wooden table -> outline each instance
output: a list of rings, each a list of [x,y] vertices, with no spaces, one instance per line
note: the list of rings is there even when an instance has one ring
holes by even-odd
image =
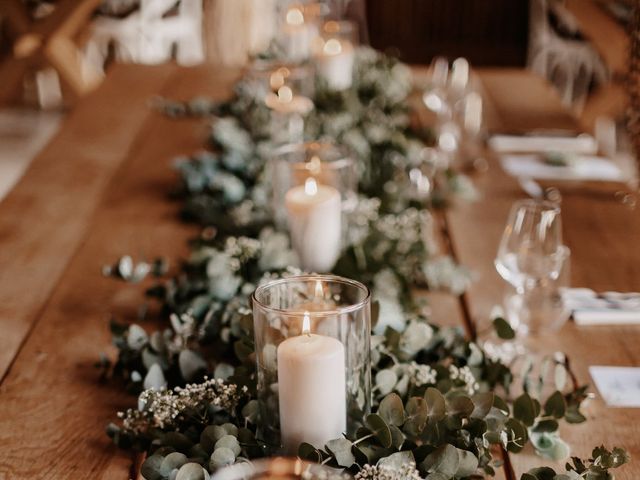
[[[199,68],[117,66],[98,90],[85,98],[68,118],[61,132],[36,159],[22,180],[0,206],[0,332],[0,479],[26,478],[129,479],[132,459],[111,445],[103,430],[116,411],[131,405],[133,400],[112,385],[101,384],[93,364],[102,350],[112,354],[108,324],[110,314],[131,319],[142,299],[143,286],[124,284],[100,277],[100,268],[123,254],[152,257],[160,254],[174,259],[187,253],[186,240],[198,229],[177,222],[178,206],[166,197],[176,179],[171,167],[172,157],[201,149],[207,132],[204,119],[171,120],[147,108],[147,102],[155,93],[182,100],[201,94],[225,96],[238,73]],[[492,268],[496,247],[511,201],[524,196],[515,183],[490,161],[490,170],[474,178],[484,198],[476,204],[459,205],[442,217],[443,234],[450,238],[455,255],[481,276],[463,299],[434,295],[434,321],[482,323],[489,308],[500,300],[503,283]],[[563,209],[566,241],[572,250],[574,286],[640,291],[640,224],[637,213],[617,201],[576,191],[564,192]],[[552,90],[541,80],[521,71],[480,71],[480,78],[492,103],[490,123],[494,127],[574,127],[576,121],[564,111]],[[640,365],[640,328],[578,328],[571,322],[544,346],[549,349],[560,348],[569,354],[582,381],[589,381],[587,365]],[[590,408],[590,421],[583,425],[567,427],[563,433],[578,455],[587,455],[594,444],[623,445],[637,458],[640,454],[640,410],[608,409],[597,398]],[[545,461],[527,453],[510,458],[516,474]],[[636,462],[617,473],[618,480],[636,480],[640,475],[640,468]],[[507,469],[503,478],[515,478]]]

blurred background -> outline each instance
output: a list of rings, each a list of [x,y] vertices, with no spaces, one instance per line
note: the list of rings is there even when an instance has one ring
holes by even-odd
[[[35,154],[55,132],[66,112],[80,98],[96,87],[114,62],[153,64],[172,62],[187,66],[206,62],[225,66],[242,67],[256,54],[268,47],[275,34],[278,10],[290,2],[278,0],[1,0],[0,5],[0,199],[12,187]],[[394,54],[407,63],[429,65],[436,56],[467,58],[473,66],[526,68],[551,81],[565,105],[571,108],[587,131],[592,130],[596,118],[605,115],[618,120],[625,114],[624,82],[628,65],[629,28],[633,15],[632,0],[335,0],[324,2],[336,15],[357,21],[360,32],[360,42]]]

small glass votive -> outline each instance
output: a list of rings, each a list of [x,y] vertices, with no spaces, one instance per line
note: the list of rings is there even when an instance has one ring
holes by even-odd
[[[313,65],[309,64],[293,64],[271,59],[255,59],[246,70],[244,76],[244,80],[250,82],[254,91],[259,92],[255,96],[260,100],[264,100],[267,94],[277,92],[279,88],[286,85],[290,87],[296,93],[310,98],[314,96],[315,83],[314,79],[315,73]]]
[[[298,458],[280,457],[258,459],[250,462],[239,463],[222,469],[214,474],[210,480],[315,480],[348,480],[353,477],[339,470],[323,465],[306,462]]]
[[[352,211],[357,202],[357,177],[355,161],[346,149],[329,143],[312,142],[287,145],[275,151],[270,163],[270,174],[273,197],[273,211],[276,224],[280,229],[288,229],[293,247],[297,253],[302,268],[308,271],[321,272],[329,272],[341,254],[345,230],[344,224],[346,220],[345,213]]]
[[[355,48],[358,42],[357,25],[349,21],[330,20],[324,23],[320,34],[316,39],[313,49],[313,54],[318,77],[324,82],[329,89],[337,91],[349,89],[352,85],[355,56]]]
[[[324,17],[328,12],[326,5],[320,2],[313,2],[309,3],[292,1],[294,2],[283,2],[282,9],[279,14],[280,21],[276,38],[276,42],[282,55],[287,61],[297,63],[306,61],[310,58],[313,44],[318,36]]]
[[[282,448],[287,455],[297,455],[299,445],[304,441],[322,449],[329,440],[341,437],[345,432],[352,433],[361,425],[363,416],[370,411],[371,400],[370,339],[370,293],[367,287],[356,281],[329,275],[301,275],[275,280],[258,287],[252,297],[255,344],[258,378],[259,421],[257,434],[269,445]]]

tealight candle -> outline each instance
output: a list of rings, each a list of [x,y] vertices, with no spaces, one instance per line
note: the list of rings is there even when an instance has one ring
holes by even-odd
[[[345,351],[344,345],[336,338],[310,333],[310,323],[309,312],[304,312],[302,334],[285,340],[277,348],[279,405],[281,437],[286,454],[296,455],[300,443],[306,442],[321,449],[331,439],[340,438],[346,430],[346,396]]]
[[[290,61],[297,62],[304,61],[310,57],[312,43],[314,39],[318,34],[318,30],[317,25],[305,21],[304,15],[302,9],[297,7],[292,7],[287,12],[281,33],[282,37],[282,46],[286,56]]]
[[[326,80],[330,89],[337,90],[344,90],[351,87],[353,79],[353,69],[355,56],[355,52],[352,44],[345,40],[340,40],[336,38],[329,38],[323,45],[321,50],[317,56],[316,61],[319,75]]]
[[[339,256],[341,245],[341,199],[340,192],[333,187],[326,185],[319,185],[313,177],[308,177],[303,185],[293,187],[286,193],[285,201],[292,244],[299,256],[302,268],[306,270],[318,272],[327,272],[333,267]]]

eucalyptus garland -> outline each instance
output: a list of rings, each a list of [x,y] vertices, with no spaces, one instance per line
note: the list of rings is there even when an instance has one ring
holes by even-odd
[[[511,367],[465,337],[461,329],[436,326],[428,320],[428,305],[409,294],[413,286],[464,290],[470,278],[466,270],[438,252],[429,236],[433,229],[430,210],[474,194],[467,178],[445,168],[436,174],[435,189],[429,199],[414,195],[407,172],[420,162],[420,152],[428,138],[413,130],[407,98],[412,88],[409,69],[395,60],[367,48],[358,51],[353,88],[333,93],[318,82],[314,110],[306,120],[306,137],[333,141],[350,147],[359,161],[361,199],[350,215],[347,246],[333,273],[364,281],[373,291],[372,371],[374,382],[373,412],[361,420],[356,435],[332,440],[322,448],[300,444],[299,456],[348,471],[358,479],[426,478],[430,480],[469,479],[492,474],[502,465],[500,450],[518,453],[530,440],[541,455],[555,459],[568,456],[568,447],[558,436],[559,421],[584,422],[580,407],[587,396],[586,387],[575,383],[564,357],[545,358],[542,368],[555,372],[551,390],[544,374],[534,374],[529,365],[519,379]],[[139,394],[137,406],[119,414],[120,423],[108,425],[108,433],[119,446],[149,453],[141,472],[146,479],[203,479],[225,465],[275,454],[278,446],[266,443],[257,433],[258,411],[251,313],[248,298],[258,284],[275,278],[301,273],[287,235],[274,229],[269,209],[266,161],[274,146],[268,130],[269,115],[253,82],[240,80],[233,99],[220,104],[201,97],[185,103],[162,100],[160,104],[167,114],[212,116],[210,150],[177,161],[184,217],[204,225],[177,277],[165,278],[167,267],[163,261],[137,263],[125,256],[104,273],[133,283],[152,273],[162,279],[146,293],[161,303],[167,323],[151,333],[136,324],[111,323],[119,356],[114,365],[104,361],[107,371],[123,379],[128,390]],[[609,470],[629,460],[623,449],[607,450],[601,447],[586,461],[575,458],[560,475],[547,468],[531,470],[521,480],[609,479]],[[504,319],[495,318],[497,332],[506,339],[514,334]]]

